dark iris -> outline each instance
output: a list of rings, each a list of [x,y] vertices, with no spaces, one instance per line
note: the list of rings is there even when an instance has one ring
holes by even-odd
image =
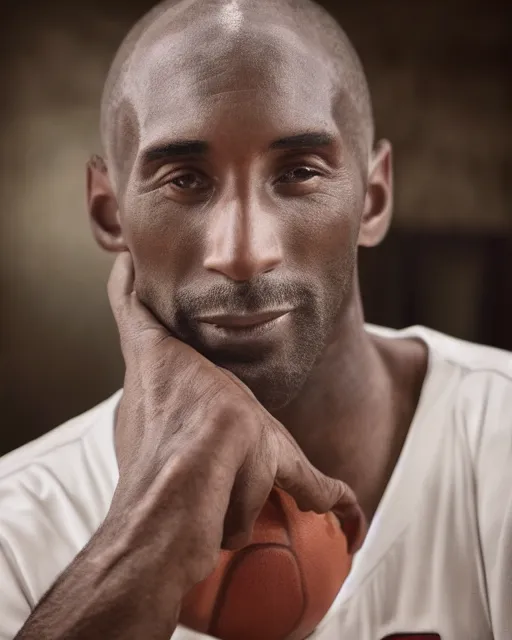
[[[318,172],[314,170],[307,167],[299,167],[289,171],[283,175],[280,179],[281,182],[289,183],[298,182],[304,182],[318,175]]]
[[[194,173],[189,173],[178,176],[171,181],[174,185],[181,189],[186,190],[201,188],[204,186],[204,180],[198,175]]]

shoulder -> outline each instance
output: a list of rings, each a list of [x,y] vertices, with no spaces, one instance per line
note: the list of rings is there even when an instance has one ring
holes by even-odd
[[[80,449],[84,447],[106,444],[109,437],[107,430],[112,427],[114,414],[121,392],[119,391],[108,399],[82,414],[71,419],[49,432],[9,453],[0,458],[0,487],[14,477],[28,473],[36,466],[51,462],[53,470],[57,472],[73,464],[73,457],[77,455]],[[99,436],[105,436],[102,443],[97,440]],[[103,433],[97,428],[104,425]]]
[[[0,502],[3,515],[8,507],[19,511],[26,505],[42,504],[49,513],[56,500],[57,495],[62,500],[66,498],[72,501],[86,500],[97,485],[112,486],[116,480],[117,467],[113,441],[113,427],[115,411],[120,395],[120,391],[107,400],[86,412],[70,420],[37,439],[0,458]],[[0,528],[3,520],[0,514]]]
[[[443,415],[443,428],[458,434],[460,443],[470,460],[477,475],[491,473],[497,462],[512,465],[512,353],[501,349],[473,343],[449,336],[423,326],[414,326],[399,331],[369,325],[368,330],[384,337],[421,339],[427,345],[429,353],[429,365],[422,398],[429,407],[437,406]],[[508,456],[508,460],[503,460],[504,455]]]
[[[117,466],[113,441],[113,427],[115,411],[120,396],[120,392],[92,409],[70,420],[37,439],[0,458],[0,535],[16,542],[29,535],[33,539],[51,530],[67,530],[80,540],[96,528],[109,504],[117,479]]]
[[[469,377],[473,374],[480,375],[493,374],[512,383],[512,353],[502,349],[461,340],[424,327],[411,328],[419,337],[423,337],[431,349],[442,358],[461,368]]]
[[[427,376],[437,376],[441,370],[444,375],[448,372],[452,383],[450,387],[453,407],[464,414],[468,412],[474,417],[484,421],[495,421],[498,416],[507,417],[512,404],[512,352],[459,339],[422,326],[415,326],[400,330],[388,329],[369,325],[367,329],[384,337],[395,338],[416,338],[426,343],[429,351],[429,372]]]
[[[367,328],[369,332],[378,334],[383,337],[394,338],[414,338],[422,340],[426,343],[431,354],[457,367],[466,374],[475,373],[493,373],[503,376],[512,382],[512,352],[459,339],[423,326],[413,326],[398,330],[368,324]]]
[[[441,334],[431,330],[423,329],[425,339],[432,351],[433,357],[441,360],[448,366],[452,368],[456,383],[453,388],[453,421],[462,429],[467,440],[474,459],[477,465],[490,447],[501,446],[512,455],[512,353],[501,349],[472,343]]]
[[[117,480],[117,467],[113,442],[113,428],[114,416],[120,391],[106,401],[83,414],[72,419],[36,440],[0,458],[0,546],[18,583],[22,586],[26,599],[34,605],[53,581],[88,541],[101,523],[108,510]]]

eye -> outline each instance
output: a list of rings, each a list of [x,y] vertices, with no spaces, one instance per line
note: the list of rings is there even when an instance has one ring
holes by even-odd
[[[316,176],[321,175],[320,172],[306,166],[300,166],[295,168],[294,168],[281,175],[278,181],[285,184],[298,183],[306,182]]]
[[[196,191],[208,188],[208,182],[206,177],[196,172],[191,172],[189,171],[176,175],[169,180],[169,183],[180,190],[187,191]]]

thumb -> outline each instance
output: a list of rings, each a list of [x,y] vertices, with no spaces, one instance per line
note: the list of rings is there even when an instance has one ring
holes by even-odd
[[[353,491],[346,483],[323,474],[311,464],[294,440],[291,448],[292,435],[282,434],[285,442],[279,447],[278,460],[278,468],[275,480],[276,485],[291,495],[295,500],[299,508],[303,511],[313,511],[317,513],[324,513],[331,511],[335,514],[347,539],[348,553],[353,554],[362,546],[367,530],[367,522],[364,514]]]
[[[117,256],[111,271],[107,287],[110,304],[120,335],[122,348],[124,354],[127,343],[131,342],[142,334],[150,333],[157,340],[169,336],[168,332],[149,310],[139,300],[134,288],[135,279],[133,261],[131,255],[128,251],[123,251]]]

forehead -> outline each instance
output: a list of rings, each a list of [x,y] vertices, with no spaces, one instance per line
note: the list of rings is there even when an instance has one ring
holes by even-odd
[[[164,25],[141,40],[132,60],[130,68],[127,96],[137,116],[140,146],[150,144],[167,136],[208,139],[217,134],[234,135],[243,131],[245,137],[255,130],[260,135],[274,136],[277,132],[290,133],[311,128],[332,128],[335,90],[332,70],[322,51],[314,47],[285,26],[254,25],[249,29],[230,30],[220,23],[169,34]]]

